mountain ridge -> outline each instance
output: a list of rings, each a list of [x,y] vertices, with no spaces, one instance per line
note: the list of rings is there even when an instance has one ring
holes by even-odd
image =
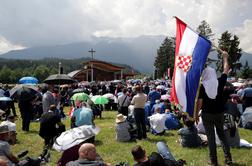
[[[88,41],[79,42],[60,45],[42,46],[38,47],[33,47],[20,50],[13,50],[6,53],[0,55],[0,58],[11,59],[29,59],[33,60],[47,58],[55,58],[70,59],[87,58],[92,56],[88,51],[92,48],[96,51],[93,57],[98,60],[128,65],[143,73],[152,73],[154,69],[153,65],[157,54],[157,50],[161,45],[166,36],[159,35],[161,36],[145,36],[122,38],[97,37],[93,37],[92,40]],[[240,60],[244,65],[247,59],[249,66],[252,66],[252,54],[244,52]]]

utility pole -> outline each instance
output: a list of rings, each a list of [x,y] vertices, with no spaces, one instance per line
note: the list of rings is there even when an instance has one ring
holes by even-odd
[[[58,74],[61,74],[61,62],[59,62],[58,65],[59,69],[58,67]]]
[[[91,61],[91,82],[93,82],[93,73],[94,75],[93,70],[93,63]],[[92,61],[94,59],[93,56],[94,58],[94,53],[97,51],[93,50],[93,47],[92,49],[87,52],[90,52],[91,54]]]

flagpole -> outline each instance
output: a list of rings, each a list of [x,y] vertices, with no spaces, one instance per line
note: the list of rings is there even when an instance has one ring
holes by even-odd
[[[225,52],[223,50],[218,47],[213,43],[212,42],[212,47],[221,52]]]

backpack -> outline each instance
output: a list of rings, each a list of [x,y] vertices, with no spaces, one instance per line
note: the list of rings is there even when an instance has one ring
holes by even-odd
[[[225,113],[224,116],[224,125],[227,129],[231,129],[236,128],[236,124],[233,116],[230,114]]]
[[[230,114],[225,113],[224,116],[224,128],[225,126],[227,130],[230,130],[230,137],[234,137],[236,132],[236,124],[233,116]]]

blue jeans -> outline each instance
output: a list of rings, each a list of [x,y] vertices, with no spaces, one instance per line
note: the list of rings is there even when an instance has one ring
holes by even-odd
[[[156,144],[158,153],[165,159],[176,161],[172,154],[171,153],[171,152],[168,146],[163,142],[159,142]]]

